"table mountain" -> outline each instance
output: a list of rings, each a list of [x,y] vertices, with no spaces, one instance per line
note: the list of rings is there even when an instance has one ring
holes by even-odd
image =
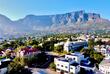
[[[21,19],[14,21],[11,20],[7,17],[3,15],[0,15],[0,34],[8,33],[9,34],[13,34],[19,32],[17,33],[32,32],[44,31],[59,32],[76,32],[83,31],[94,30],[92,31],[97,30],[110,30],[110,21],[101,17],[100,14],[94,13],[86,13],[85,11],[81,10],[82,11],[77,11],[63,14],[47,15],[38,16],[34,15],[28,15],[25,17]]]

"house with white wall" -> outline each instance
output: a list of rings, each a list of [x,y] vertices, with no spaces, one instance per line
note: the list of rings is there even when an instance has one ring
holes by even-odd
[[[61,45],[63,46],[64,44],[64,42],[60,42],[55,44],[54,43],[54,47]]]
[[[76,74],[80,71],[80,67],[79,64],[71,60],[68,60],[64,58],[56,58],[55,57],[54,62],[56,66],[56,70],[57,72],[67,74],[72,73]]]
[[[71,54],[65,55],[65,57],[55,58],[54,57],[54,62],[56,66],[56,71],[62,73],[63,72],[65,74],[74,73],[72,74],[77,74],[80,70],[80,65],[79,67],[80,61],[84,59],[84,56],[82,54],[78,53],[73,53]]]
[[[64,43],[64,51],[71,52],[69,51],[74,50],[78,48],[79,47],[83,47],[87,46],[87,41],[77,40],[79,41],[72,41],[66,40],[68,41]]]
[[[84,59],[84,55],[80,54],[82,53],[76,52],[74,53],[73,53],[65,55],[65,58],[68,59],[74,60],[76,62],[80,63],[82,59],[83,60]]]
[[[107,49],[103,47],[100,49],[100,51],[101,53],[106,54],[107,53]]]

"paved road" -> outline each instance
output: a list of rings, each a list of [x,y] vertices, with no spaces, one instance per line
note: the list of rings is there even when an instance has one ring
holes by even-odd
[[[37,68],[31,68],[31,69],[33,73],[34,74],[58,74],[58,73],[49,69],[45,69]]]

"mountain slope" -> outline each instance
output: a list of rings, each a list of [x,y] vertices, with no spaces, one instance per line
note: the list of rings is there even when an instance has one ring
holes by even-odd
[[[45,31],[60,32],[77,32],[81,31],[94,30],[92,31],[97,30],[102,30],[100,29],[107,30],[105,29],[110,30],[110,21],[101,17],[100,14],[92,13],[87,13],[84,11],[75,11],[77,12],[73,12],[62,14],[50,15],[38,16],[32,15],[28,15],[25,17],[21,19],[14,21],[10,20],[10,19],[3,15],[0,15],[0,33],[2,34],[6,33],[13,34],[17,32],[21,33],[28,32],[32,32]]]
[[[7,33],[8,33],[12,34],[15,30],[14,24],[13,21],[10,20],[10,19],[3,15],[0,15],[0,34]]]

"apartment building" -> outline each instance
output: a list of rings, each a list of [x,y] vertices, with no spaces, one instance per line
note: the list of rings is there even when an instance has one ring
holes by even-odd
[[[82,54],[78,53],[71,53],[73,54],[69,54],[65,55],[65,57],[56,58],[55,57],[54,62],[56,66],[56,71],[62,73],[67,74],[71,73],[76,74],[80,71],[80,61],[84,59],[84,56]]]

